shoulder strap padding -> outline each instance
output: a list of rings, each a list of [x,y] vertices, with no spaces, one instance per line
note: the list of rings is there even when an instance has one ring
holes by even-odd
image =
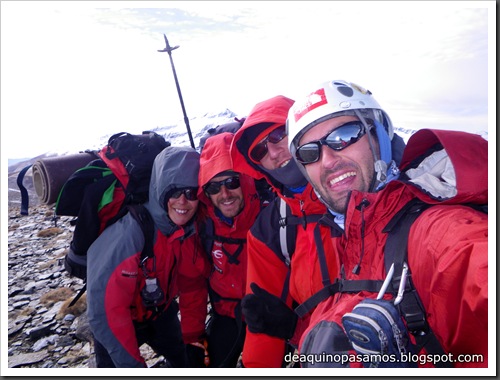
[[[228,257],[229,262],[233,264],[239,264],[240,262],[238,259],[239,255],[243,252],[244,245],[248,239],[244,238],[231,238],[222,236],[215,234],[215,230],[213,221],[211,218],[207,218],[205,222],[201,224],[200,231],[200,235],[202,239],[206,254],[212,263],[212,258],[211,254],[214,241],[234,245],[239,245],[236,251],[231,255],[222,245],[221,249],[225,256]]]
[[[388,272],[390,266],[394,263],[394,274],[392,284],[394,289],[398,289],[403,268],[403,263],[407,262],[408,244],[408,238],[410,229],[416,219],[427,209],[432,206],[416,198],[406,204],[391,220],[383,230],[383,232],[388,233],[384,254],[386,272]],[[406,322],[408,330],[414,335],[417,345],[418,351],[425,346],[427,353],[444,355],[445,353],[437,338],[432,331],[426,318],[426,312],[412,280],[410,271],[408,270],[404,296],[399,306],[400,311]],[[439,367],[450,367],[449,363],[435,363]]]
[[[131,205],[127,205],[126,208],[130,213],[132,217],[136,220],[140,227],[144,235],[145,243],[141,255],[141,263],[146,259],[154,257],[154,233],[155,231],[154,222],[148,210],[141,204],[133,204]]]

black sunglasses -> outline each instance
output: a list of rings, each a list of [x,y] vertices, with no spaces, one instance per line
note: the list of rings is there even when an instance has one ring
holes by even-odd
[[[302,164],[310,164],[318,161],[320,157],[321,146],[325,145],[336,151],[340,151],[355,143],[366,133],[362,123],[359,121],[354,121],[346,123],[330,132],[321,139],[307,143],[297,148],[295,155],[298,162]]]
[[[179,189],[172,193],[170,197],[176,199],[178,199],[181,195],[185,194],[184,195],[188,201],[194,201],[198,199],[197,196],[197,188],[185,188],[183,189]]]
[[[279,142],[287,136],[286,130],[286,126],[284,125],[275,129],[267,135],[267,137],[257,144],[255,146],[250,152],[250,156],[253,160],[257,162],[261,161],[268,152],[267,143],[269,142],[275,144]]]
[[[210,195],[214,195],[220,192],[221,188],[223,185],[229,190],[234,190],[240,187],[240,180],[238,176],[234,176],[218,182],[210,182],[203,186],[204,191],[208,194]]]

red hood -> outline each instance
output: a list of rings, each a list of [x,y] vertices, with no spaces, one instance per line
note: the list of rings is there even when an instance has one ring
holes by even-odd
[[[235,171],[243,172],[257,179],[265,178],[273,187],[279,193],[281,193],[281,185],[265,172],[248,157],[248,151],[253,142],[260,140],[278,126],[285,124],[288,115],[288,111],[295,102],[291,99],[280,95],[256,104],[246,119],[242,127],[235,133],[231,148],[231,155]]]
[[[202,191],[202,186],[209,182],[215,176],[224,171],[233,170],[233,166],[229,150],[233,136],[233,133],[225,132],[212,136],[206,140],[206,142],[201,154],[200,159],[199,182],[200,191]]]
[[[209,215],[214,218],[214,207],[211,201],[205,194],[203,190],[203,186],[220,173],[228,170],[232,170],[240,173],[240,181],[244,196],[246,205],[252,203],[254,199],[258,199],[254,181],[251,177],[245,175],[243,171],[233,168],[233,165],[230,154],[230,147],[233,137],[232,133],[226,132],[212,136],[207,139],[201,154],[200,159],[199,181],[198,198],[207,206]],[[249,207],[245,206],[245,209]]]
[[[428,150],[436,144],[441,144],[445,150],[451,161],[453,168],[456,185],[455,185],[457,193],[453,197],[438,199],[434,198],[433,203],[450,204],[465,203],[484,204],[488,203],[488,141],[478,135],[459,131],[436,130],[422,129],[411,136],[405,149],[400,167],[404,171],[417,166],[421,161],[420,157],[427,154]],[[421,194],[418,190],[415,195]],[[420,187],[425,191],[425,187]]]

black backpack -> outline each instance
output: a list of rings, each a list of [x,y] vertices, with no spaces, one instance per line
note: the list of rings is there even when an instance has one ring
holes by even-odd
[[[74,276],[82,279],[86,279],[86,270],[87,250],[104,229],[118,220],[130,211],[129,205],[140,205],[148,200],[149,186],[154,159],[162,150],[170,145],[163,137],[153,132],[144,132],[138,135],[121,132],[110,137],[107,145],[96,153],[97,159],[91,162],[71,175],[62,188],[56,203],[55,214],[78,217],[70,223],[75,226],[72,241],[64,262],[65,268],[70,276]],[[147,218],[141,217],[138,221],[142,229],[141,221]]]
[[[246,119],[247,118],[243,118],[239,119],[235,117],[233,122],[222,124],[212,128],[208,129],[206,133],[200,138],[199,149],[200,153],[202,151],[207,139],[212,136],[222,133],[226,132],[235,133],[240,129]]]

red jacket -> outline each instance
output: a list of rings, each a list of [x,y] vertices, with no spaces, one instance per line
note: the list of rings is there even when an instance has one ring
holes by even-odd
[[[231,153],[235,170],[246,173],[257,179],[265,178],[278,194],[291,208],[293,216],[323,214],[327,209],[317,198],[309,183],[303,192],[293,194],[249,159],[248,152],[252,143],[261,139],[277,126],[285,124],[289,109],[294,101],[283,96],[278,96],[257,104],[246,119],[241,129],[236,132],[231,149]],[[284,262],[280,245],[280,222],[279,201],[269,205],[262,211],[248,235],[248,266],[247,293],[251,292],[249,284],[254,282],[279,298],[283,293],[289,268]],[[301,226],[297,227],[296,247],[291,262],[289,289],[285,289],[286,301],[291,308],[294,303],[301,303],[314,293],[322,288],[320,269],[314,247],[310,246],[308,237],[316,223],[308,223],[305,230]],[[281,367],[285,350],[285,341],[263,334],[251,333],[248,328],[243,351],[243,364],[247,367]],[[296,336],[307,326],[307,317],[296,328]],[[336,257],[331,257],[329,264],[333,271],[337,270]]]
[[[104,345],[117,367],[145,367],[145,361],[141,356],[135,333],[134,322],[139,322],[154,316],[152,311],[144,307],[140,293],[145,284],[145,278],[140,263],[141,252],[144,246],[145,238],[139,224],[128,214],[105,230],[91,246],[88,252],[87,285],[87,298],[89,321],[93,333],[98,341]],[[152,216],[155,226],[154,250],[157,271],[153,271],[152,260],[147,261],[148,268],[157,279],[165,295],[161,306],[166,308],[180,292],[181,328],[185,342],[197,341],[204,333],[207,302],[207,292],[206,279],[209,269],[194,222],[181,228],[170,221],[164,208],[166,192],[174,185],[183,187],[183,177],[188,177],[186,172],[180,173],[172,162],[188,167],[183,170],[197,170],[189,162],[183,165],[184,159],[198,160],[198,156],[181,150],[167,149],[160,153],[154,163],[150,187],[150,196],[146,207]],[[166,155],[173,157],[172,161],[167,161]],[[197,172],[189,177],[196,179]]]
[[[487,141],[478,136],[461,132],[422,130],[412,136],[404,153],[401,169],[412,178],[410,182],[397,180],[391,182],[382,190],[377,193],[364,193],[353,191],[349,200],[345,223],[346,245],[342,248],[331,241],[330,228],[321,224],[322,239],[326,254],[337,256],[344,267],[343,278],[350,280],[372,279],[381,281],[386,277],[383,251],[387,235],[381,231],[389,221],[410,199],[417,198],[436,205],[425,211],[411,226],[408,243],[408,263],[415,286],[425,308],[430,326],[446,353],[450,353],[458,360],[460,354],[482,354],[483,362],[454,362],[455,367],[487,367],[488,349],[488,215],[461,204],[466,203],[486,204],[488,199],[487,170]],[[301,338],[300,354],[346,353],[334,345],[343,333],[341,318],[365,297],[375,298],[376,294],[365,291],[356,294],[344,293],[331,297],[319,304],[313,312],[310,325]],[[437,153],[425,161],[418,161],[436,143],[441,143],[445,150],[441,158]],[[359,275],[351,273],[356,264],[361,264]],[[318,363],[317,366],[329,366],[333,363]],[[362,202],[367,206],[361,211],[359,206]],[[433,366],[430,361],[419,366]],[[312,363],[301,363],[306,367],[312,367]],[[343,277],[338,271],[334,277]],[[362,363],[351,363],[352,367]],[[364,234],[361,226],[364,222]]]
[[[209,283],[211,298],[215,310],[218,314],[235,318],[235,309],[245,294],[247,270],[247,244],[246,240],[248,231],[254,222],[260,210],[260,201],[252,178],[241,173],[239,174],[241,186],[244,198],[244,208],[238,215],[234,217],[231,226],[217,214],[214,206],[201,187],[209,182],[211,178],[224,171],[233,169],[231,158],[229,154],[229,149],[233,134],[229,133],[221,133],[207,139],[200,158],[199,187],[198,197],[206,206],[209,217],[213,223],[215,235],[235,239],[246,239],[240,243],[223,242],[215,238],[208,254],[212,263],[212,267],[209,279]],[[232,263],[224,251],[230,255],[234,255],[241,248],[241,252],[236,257],[236,262]]]

